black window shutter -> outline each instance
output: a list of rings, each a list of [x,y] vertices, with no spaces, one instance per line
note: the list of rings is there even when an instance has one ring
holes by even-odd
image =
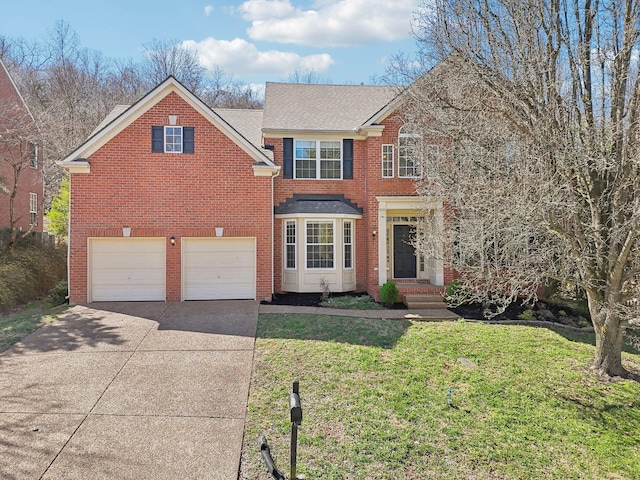
[[[292,179],[293,177],[293,138],[283,138],[283,165],[284,167],[283,178]]]
[[[343,179],[353,179],[353,139],[343,139]]]
[[[152,126],[152,152],[160,152],[160,153],[164,152],[164,126]]]
[[[192,154],[194,153],[194,127],[183,127],[183,153]]]

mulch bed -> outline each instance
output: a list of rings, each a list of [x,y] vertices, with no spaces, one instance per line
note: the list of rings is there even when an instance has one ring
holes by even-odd
[[[542,302],[537,302],[534,306],[517,304],[512,304],[502,313],[489,319],[493,321],[504,321],[523,320],[522,316],[527,310],[531,310],[534,318],[525,318],[533,322],[547,322],[565,325],[576,328],[590,326],[590,322],[566,307],[560,307]],[[321,293],[287,293],[285,294],[275,294],[270,302],[263,301],[262,304],[273,305],[283,305],[317,307],[321,307],[322,297]],[[483,314],[483,308],[481,304],[472,304],[448,309],[463,318],[471,320],[486,320]],[[350,293],[334,293],[330,297],[345,296],[362,296],[366,293]],[[394,304],[393,309],[408,309],[403,303]]]
[[[322,298],[322,294],[318,293],[285,293],[281,294],[274,294],[271,302],[262,301],[261,304],[274,305],[308,306],[311,307],[321,307]],[[346,296],[359,297],[367,294],[364,292],[358,293],[349,292],[345,293],[332,293],[331,298]],[[402,303],[397,303],[390,308],[395,309],[407,309],[406,305]]]

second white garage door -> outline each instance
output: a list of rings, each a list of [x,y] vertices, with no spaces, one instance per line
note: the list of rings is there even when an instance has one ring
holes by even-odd
[[[182,292],[183,300],[251,299],[255,299],[256,285],[256,255],[254,238],[182,238]]]

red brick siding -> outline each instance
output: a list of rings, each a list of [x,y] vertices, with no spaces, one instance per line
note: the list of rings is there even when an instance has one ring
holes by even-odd
[[[233,142],[175,93],[171,93],[116,136],[89,158],[91,173],[71,175],[71,226],[70,293],[72,303],[87,302],[87,238],[95,236],[122,236],[122,227],[130,227],[132,236],[166,237],[166,295],[169,302],[181,299],[181,271],[180,238],[190,236],[214,237],[216,227],[224,227],[224,237],[257,237],[257,299],[270,298],[272,281],[271,272],[272,245],[271,230],[272,209],[271,198],[271,178],[255,177],[251,167],[254,161]],[[168,115],[178,115],[178,125],[195,127],[195,154],[151,153],[151,126],[168,124]],[[169,242],[170,236],[176,236],[176,245],[172,247]]]

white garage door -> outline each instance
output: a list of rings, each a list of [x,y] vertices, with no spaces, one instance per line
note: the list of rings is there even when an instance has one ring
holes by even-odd
[[[89,267],[90,301],[165,301],[165,238],[94,238],[89,240]]]
[[[255,299],[256,255],[254,238],[182,238],[183,300],[251,299]]]

